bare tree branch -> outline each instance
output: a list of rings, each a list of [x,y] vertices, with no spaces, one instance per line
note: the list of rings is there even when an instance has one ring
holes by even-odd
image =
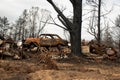
[[[68,31],[68,29],[56,23],[55,20],[52,18],[52,16],[50,16],[52,20],[55,23],[52,23],[52,24],[54,24]],[[66,24],[64,22],[62,23],[63,25],[66,26]],[[60,20],[58,16],[58,19]],[[61,22],[62,22],[62,21]],[[51,23],[50,23],[51,24]]]
[[[64,26],[68,26],[67,25],[61,18],[59,15],[57,16],[58,18]],[[68,28],[69,27],[67,27],[67,28]]]
[[[56,23],[54,19],[50,16],[53,22],[54,23],[47,22],[48,24],[52,24],[57,26],[68,31],[68,29]],[[47,23],[43,21],[42,21],[40,22]]]
[[[69,27],[67,28],[71,29],[71,25],[73,25],[63,14],[55,4],[54,4],[52,0],[47,0],[54,8],[58,13],[60,17],[61,15],[61,17],[67,25],[68,23],[69,25],[65,27]]]
[[[113,6],[112,9],[108,11],[106,11],[108,12],[103,14],[100,16],[104,16],[109,14],[113,9]]]

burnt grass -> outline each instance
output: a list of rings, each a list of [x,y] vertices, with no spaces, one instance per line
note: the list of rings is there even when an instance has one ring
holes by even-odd
[[[60,80],[61,78],[60,76],[64,73],[66,76],[67,77],[62,79],[65,80],[73,80],[75,75],[77,80],[83,79],[84,80],[98,80],[98,78],[100,78],[100,80],[120,80],[120,65],[119,61],[115,60],[112,60],[104,59],[100,61],[99,62],[93,59],[89,59],[85,57],[80,57],[72,56],[74,57],[60,59],[54,60],[54,59],[52,60],[48,58],[47,58],[45,62],[41,62],[41,56],[40,54],[36,54],[32,53],[34,54],[29,54],[29,57],[25,59],[17,60],[6,60],[1,59],[0,62],[0,80],[32,80],[46,80],[48,79],[39,79],[39,77],[35,79],[34,74],[37,74],[37,72],[42,71],[44,71],[40,74],[41,76],[43,72],[46,73],[47,75],[48,76],[52,74],[52,76],[49,80],[56,80],[56,79]],[[95,75],[97,76],[92,76],[91,74]],[[104,70],[107,70],[105,73]],[[58,76],[57,78],[54,76]],[[53,72],[50,72],[51,70]],[[46,71],[48,70],[49,72]],[[53,74],[56,73],[58,74]],[[78,76],[81,75],[83,76]],[[88,78],[85,77],[87,76]],[[56,67],[57,65],[57,69]],[[110,74],[109,72],[110,70]],[[50,74],[48,73],[52,73]],[[98,76],[102,76],[100,77]]]

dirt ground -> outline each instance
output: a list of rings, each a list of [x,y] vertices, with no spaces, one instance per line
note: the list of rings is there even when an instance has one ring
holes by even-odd
[[[90,60],[81,60],[76,58],[75,60],[74,58],[68,59],[64,59],[55,61],[55,63],[58,67],[58,70],[54,69],[50,69],[49,67],[50,66],[45,63],[41,63],[38,56],[36,57],[32,57],[27,59],[19,60],[0,60],[0,80],[120,80],[120,63],[116,63],[113,61],[107,61],[97,62]]]

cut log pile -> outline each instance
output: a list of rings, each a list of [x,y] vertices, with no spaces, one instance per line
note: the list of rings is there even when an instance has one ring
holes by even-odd
[[[82,50],[84,50],[84,52],[83,53],[88,56],[89,58],[92,58],[96,60],[100,60],[106,58],[110,60],[116,60],[118,58],[117,53],[118,53],[113,47],[109,47],[101,43],[101,44],[97,43],[96,41],[93,41],[93,40],[86,44],[86,42],[84,40],[82,43],[83,46],[82,46]],[[85,54],[86,51],[88,53],[89,52],[89,54]],[[88,47],[85,47],[85,46],[88,46]],[[89,47],[89,48],[88,48]]]

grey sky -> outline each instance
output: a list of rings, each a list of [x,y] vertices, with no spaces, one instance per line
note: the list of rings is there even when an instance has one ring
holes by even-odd
[[[42,9],[47,9],[54,13],[55,13],[55,12],[51,5],[45,0],[1,0],[0,3],[0,16],[7,16],[10,20],[14,20],[19,16],[21,15],[24,9],[29,9],[33,6],[36,6]],[[59,3],[59,6],[63,6],[66,7],[66,4],[64,3],[69,3],[67,1],[69,0],[62,0],[59,2],[57,1],[59,0],[53,0],[58,2],[55,3],[58,4]],[[68,9],[69,7],[67,9],[69,10],[71,9]],[[68,4],[67,6],[69,6]]]
[[[0,15],[1,17],[5,16],[9,18],[8,19],[11,21],[14,21],[18,19],[18,18],[22,13],[24,9],[29,9],[33,6],[37,6],[38,7],[41,9],[46,9],[51,11],[53,15],[54,14],[56,13],[50,4],[45,0],[0,0]],[[109,9],[113,4],[117,4],[117,6],[114,6],[114,10],[108,15],[111,19],[115,19],[120,12],[120,5],[119,7],[120,0],[103,0],[106,1],[107,5],[105,6]],[[72,10],[71,12],[72,8],[71,5],[69,1],[70,0],[53,0],[57,2],[55,3],[60,5],[57,6],[61,6],[66,7],[66,8],[65,12],[64,12],[67,16],[71,14]],[[63,33],[62,29],[56,28],[51,27],[51,31],[48,32],[50,32],[59,33],[57,34],[63,35]],[[85,32],[85,30],[81,33],[85,34],[83,36],[83,38],[88,38],[86,39],[91,38],[93,37],[90,36],[88,37],[89,34]]]
[[[0,16],[7,16],[10,20],[14,20],[18,18],[17,17],[21,15],[24,9],[29,9],[33,6],[37,6],[41,8],[46,8],[46,6],[50,5],[44,0],[1,0],[0,3]]]

